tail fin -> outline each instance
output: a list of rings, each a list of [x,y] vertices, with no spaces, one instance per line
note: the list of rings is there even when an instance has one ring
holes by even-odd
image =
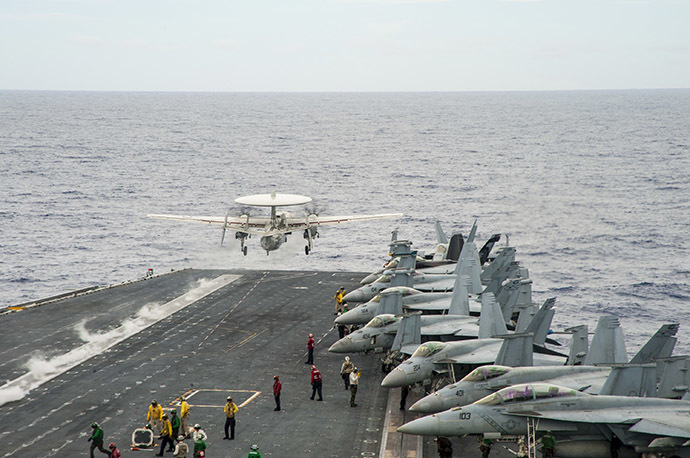
[[[449,315],[458,315],[469,316],[470,312],[469,303],[469,299],[467,289],[467,283],[469,282],[469,278],[464,275],[458,275],[455,282],[448,312]]]
[[[521,306],[532,303],[532,280],[528,278],[518,278],[514,279],[506,280],[500,291],[496,296],[497,301],[501,307],[506,322],[510,320],[515,310]]]
[[[658,396],[664,398],[676,398],[683,397],[690,385],[690,356],[678,356],[661,360],[657,360],[657,372],[660,377],[660,381],[658,387]]]
[[[391,240],[392,242],[397,240],[398,238],[398,230],[396,227],[391,233]]]
[[[502,267],[501,269],[497,270],[487,284],[484,290],[496,294],[500,291],[503,283],[508,279],[525,278],[529,278],[528,269],[522,267],[521,262],[514,261]]]
[[[376,314],[388,314],[399,315],[403,313],[402,298],[402,292],[394,290],[387,293],[388,289],[381,292],[381,297],[378,309]]]
[[[645,365],[630,365],[626,364],[613,367],[611,372],[607,378],[599,394],[602,395],[610,395],[640,397],[656,397],[656,375],[655,377],[656,366],[651,364]]]
[[[497,255],[488,266],[486,266],[481,275],[482,284],[488,284],[497,271],[503,268],[507,265],[515,261],[515,257],[516,251],[515,247],[504,247],[497,251]]]
[[[536,314],[539,308],[533,303],[528,304],[524,304],[517,306],[518,318],[515,331],[517,333],[525,332],[525,331]]]
[[[476,246],[474,242],[474,235],[476,231],[476,221],[466,241],[462,248],[454,274],[459,276],[464,275],[468,276],[470,281],[468,288],[468,292],[475,294],[480,294],[483,288],[480,281],[481,267],[479,261],[479,257]]]
[[[436,220],[435,224],[435,228],[437,243],[442,244],[447,244],[448,240],[445,233],[442,228],[441,225],[440,221]]]
[[[412,287],[413,285],[413,269],[396,269],[390,273],[391,278],[391,282],[390,286],[393,287],[399,286]]]
[[[496,358],[495,364],[514,367],[523,366],[533,366],[533,341],[534,333],[524,333],[496,336],[505,339]]]
[[[554,297],[546,300],[530,323],[524,332],[530,332],[534,334],[534,344],[542,346],[545,344],[546,339],[555,311],[553,308],[557,299]]]
[[[566,365],[581,365],[584,363],[588,350],[589,344],[588,333],[588,329],[587,325],[581,325],[569,328],[564,331],[572,333],[570,352]]]
[[[401,319],[391,350],[394,351],[399,351],[403,346],[411,344],[421,344],[421,318],[420,314],[416,314],[412,315],[407,315]]]
[[[499,306],[492,293],[483,293],[481,296],[481,303],[482,303],[479,323],[480,323],[478,338],[489,338],[494,336],[507,334],[507,328]]]
[[[623,334],[618,317],[613,316],[601,316],[599,320],[588,352],[585,361],[585,365],[602,364],[619,364],[628,362]]]
[[[493,247],[500,239],[501,234],[494,234],[483,246],[479,253],[480,261],[481,265],[485,264],[488,260],[490,254]]]
[[[670,357],[677,340],[675,337],[679,328],[679,324],[663,324],[660,328],[638,352],[630,361],[631,364],[635,364],[650,363],[657,359]]]
[[[398,257],[399,259],[396,269],[415,269],[416,265],[417,250],[411,250],[412,242],[408,240],[398,240],[390,242],[389,246],[389,254],[393,257]]]
[[[464,240],[460,232],[456,232],[452,234],[446,254],[446,260],[457,261],[464,245]]]

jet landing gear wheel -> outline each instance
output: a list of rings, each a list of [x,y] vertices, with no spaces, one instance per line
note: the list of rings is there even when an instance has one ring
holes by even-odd
[[[242,249],[243,255],[246,256],[247,254],[247,248],[245,245]]]
[[[309,255],[310,252],[309,247],[310,246],[305,246],[305,255]]]

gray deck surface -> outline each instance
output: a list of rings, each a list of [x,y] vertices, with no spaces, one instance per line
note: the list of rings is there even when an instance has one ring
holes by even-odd
[[[232,283],[193,303],[34,389],[23,399],[0,407],[0,457],[88,457],[90,424],[95,421],[103,426],[106,444],[116,442],[124,457],[153,456],[151,451],[130,451],[131,431],[145,424],[148,405],[152,399],[172,408],[181,394],[194,393],[190,399],[192,423],[200,423],[209,436],[207,457],[245,457],[252,443],[258,444],[264,457],[432,457],[437,456],[433,439],[399,435],[394,428],[417,416],[399,409],[399,390],[381,389],[380,355],[350,355],[362,373],[356,408],[349,408],[349,392],[345,390],[339,372],[343,356],[326,351],[337,338],[337,332],[332,329],[335,291],[340,285],[351,291],[365,274],[342,272],[239,271],[185,270],[61,300],[0,316],[0,380],[13,380],[26,372],[25,364],[37,350],[49,356],[65,353],[83,344],[74,328],[81,321],[89,332],[112,330],[148,303],[154,309],[192,290],[203,280],[230,273],[239,276]],[[310,401],[310,367],[305,363],[307,334],[312,331],[317,341],[315,363],[324,376],[324,402]],[[228,394],[240,405],[259,393],[238,411],[236,441],[222,441],[224,420],[222,407]],[[452,438],[456,457],[481,457],[474,438]],[[280,374],[283,387],[281,412],[273,412],[272,375]],[[491,457],[513,457],[498,444]],[[408,407],[422,394],[418,387],[408,397]]]

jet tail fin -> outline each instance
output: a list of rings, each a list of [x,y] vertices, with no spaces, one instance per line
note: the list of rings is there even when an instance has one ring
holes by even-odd
[[[441,225],[440,221],[436,220],[435,224],[435,228],[437,243],[442,244],[447,244],[448,240],[446,235],[441,226]]]
[[[505,281],[503,286],[500,290],[500,292],[495,296],[503,312],[504,319],[508,322],[514,313],[516,308],[522,308],[521,306],[532,303],[532,280],[528,278],[517,278]]]
[[[396,291],[395,293],[382,293],[377,314],[388,314],[399,315],[403,313],[402,298],[402,293]]]
[[[458,275],[454,284],[454,287],[448,312],[449,315],[458,315],[469,316],[470,313],[469,300],[467,289],[467,284],[469,281],[468,277],[464,275]]]
[[[494,234],[484,245],[479,252],[480,263],[481,265],[485,264],[488,260],[490,254],[493,247],[500,239],[501,234]]]
[[[545,344],[546,339],[555,311],[553,308],[557,299],[554,297],[546,300],[530,323],[524,332],[530,332],[534,334],[534,344],[542,346]]]
[[[602,364],[620,364],[628,362],[623,333],[618,317],[609,315],[605,315],[600,317],[588,352],[585,361],[585,365]]]
[[[589,349],[588,329],[587,325],[580,325],[574,327],[568,328],[564,331],[572,333],[570,351],[566,365],[582,365],[584,362]]]
[[[449,241],[446,256],[446,260],[457,261],[464,245],[464,240],[460,232],[456,232],[451,235],[450,243]]]
[[[411,344],[421,344],[421,318],[420,313],[403,317],[399,325],[391,350],[395,351],[399,351],[403,346]]]
[[[498,251],[496,256],[489,265],[486,266],[481,275],[482,284],[488,284],[496,273],[502,269],[507,265],[515,261],[515,255],[516,251],[515,247],[503,247]]]
[[[494,336],[507,334],[507,328],[499,306],[492,293],[483,293],[481,296],[481,308],[479,324],[480,324],[478,338],[489,338]]]
[[[599,394],[604,395],[630,396],[637,397],[656,397],[656,366],[652,364],[638,365],[623,364],[613,367],[611,372],[607,378]]]
[[[534,334],[530,332],[526,333],[513,334],[496,336],[504,339],[494,364],[514,367],[525,366],[533,366],[533,340]]]
[[[675,323],[662,325],[657,331],[629,362],[633,364],[649,363],[657,359],[670,357],[677,341],[676,336],[680,324]]]
[[[480,281],[481,269],[478,252],[474,240],[474,233],[476,230],[476,221],[468,237],[468,238],[465,242],[460,253],[455,271],[454,272],[456,276],[465,275],[469,277],[468,292],[474,294],[480,294],[483,288]]]
[[[676,356],[657,360],[657,375],[660,380],[658,386],[657,397],[667,398],[690,397],[688,390],[690,386],[690,356]]]

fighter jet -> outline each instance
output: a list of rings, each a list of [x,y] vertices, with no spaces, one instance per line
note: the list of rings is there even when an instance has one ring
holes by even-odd
[[[421,399],[410,407],[411,411],[422,413],[435,413],[458,406],[468,405],[498,390],[514,384],[533,383],[543,383],[559,385],[598,395],[611,371],[611,367],[602,366],[628,361],[624,351],[625,347],[619,343],[613,345],[609,342],[621,340],[618,336],[619,323],[615,317],[603,316],[599,321],[591,349],[589,364],[584,366],[514,367],[495,365],[482,366],[474,370],[458,382],[449,385]],[[648,342],[644,345],[633,359],[633,363],[649,363],[661,358],[669,358],[676,340],[675,335],[678,329],[678,324],[667,324],[662,326]]]
[[[476,229],[476,221],[460,253],[459,258],[452,275],[442,274],[430,274],[418,272],[413,269],[400,269],[388,270],[374,282],[347,293],[342,299],[346,302],[366,302],[372,299],[381,291],[392,286],[399,286],[401,282],[393,284],[395,276],[402,275],[411,276],[411,284],[401,286],[414,286],[416,290],[428,292],[452,291],[457,275],[467,275],[470,279],[469,293],[480,294],[482,290],[480,280],[481,266],[477,249],[474,240]]]
[[[337,341],[330,347],[328,351],[339,353],[346,353],[367,351],[379,349],[383,351],[392,347],[402,321],[413,319],[417,321],[412,325],[417,327],[420,338],[420,344],[423,335],[425,340],[459,340],[473,338],[477,338],[479,334],[479,318],[469,316],[469,302],[464,282],[460,281],[454,292],[454,299],[446,315],[409,316],[405,318],[399,315],[391,314],[380,314],[375,317],[361,329],[357,330]],[[467,276],[462,276],[460,280],[466,280]]]
[[[504,339],[496,337],[483,337],[488,335],[495,336],[502,336],[507,335],[507,329],[499,308],[491,293],[482,294],[482,315],[480,319],[480,338],[475,340],[468,340],[453,342],[427,342],[419,346],[412,356],[389,373],[383,380],[381,386],[390,388],[411,385],[432,378],[433,374],[447,371],[448,365],[458,365],[473,366],[494,363],[504,343]],[[545,302],[526,330],[534,335],[534,342],[538,344],[542,352],[533,354],[535,365],[557,365],[566,363],[566,356],[543,348],[549,325],[553,316],[552,309],[556,298],[551,298]]]
[[[690,456],[690,401],[644,397],[612,395],[608,393],[632,392],[638,396],[648,395],[654,378],[652,365],[650,377],[648,367],[615,367],[600,395],[591,395],[572,388],[549,384],[524,384],[511,386],[489,395],[472,404],[417,419],[398,428],[399,433],[438,436],[458,436],[468,434],[490,434],[494,437],[506,435],[526,435],[531,431],[551,430],[557,438],[558,457],[610,457],[609,442],[614,434],[620,439],[629,453],[664,453],[668,456]]]

